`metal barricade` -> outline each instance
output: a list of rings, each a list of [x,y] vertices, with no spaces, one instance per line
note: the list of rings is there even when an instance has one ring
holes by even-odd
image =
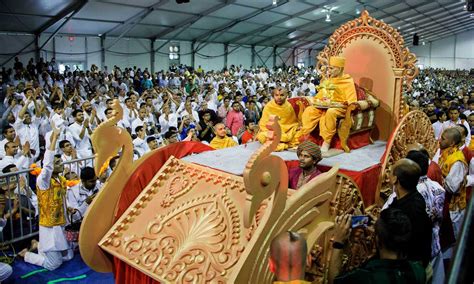
[[[30,174],[31,168],[14,172],[4,173],[0,173],[0,247],[33,237],[38,235],[39,227],[39,214],[38,201],[36,195],[36,176]],[[77,171],[86,166],[93,166],[93,155],[92,157],[70,160],[63,163],[66,172],[73,171]],[[78,179],[81,172],[76,172]]]

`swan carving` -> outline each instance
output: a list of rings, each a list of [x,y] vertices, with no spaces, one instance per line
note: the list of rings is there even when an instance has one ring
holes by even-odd
[[[132,170],[133,158],[133,147],[132,140],[129,133],[125,129],[121,128],[116,125],[123,117],[123,110],[117,98],[113,103],[112,108],[114,112],[113,116],[98,126],[94,131],[91,137],[93,148],[96,153],[94,163],[95,174],[99,176],[110,159],[121,153],[116,167],[89,207],[82,222],[79,238],[79,246],[82,258],[87,265],[99,272],[112,272],[112,258],[102,250],[98,244],[101,239],[114,223],[116,208],[118,201]]]

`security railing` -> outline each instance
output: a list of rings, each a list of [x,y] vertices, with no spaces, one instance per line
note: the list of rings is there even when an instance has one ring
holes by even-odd
[[[474,283],[474,275],[471,269],[474,264],[474,247],[473,243],[474,239],[474,198],[471,197],[470,201],[465,213],[462,229],[457,243],[455,253],[452,262],[450,272],[445,283],[453,284],[460,283]]]
[[[38,201],[36,195],[36,176],[30,174],[31,168],[8,173],[0,173],[0,248],[32,237],[38,235],[39,227],[39,215]],[[75,172],[78,179],[80,175],[80,169],[86,166],[93,166],[93,157],[81,158],[63,162],[65,172]]]

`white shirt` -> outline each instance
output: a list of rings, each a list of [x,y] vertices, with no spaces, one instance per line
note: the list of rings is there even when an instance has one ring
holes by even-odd
[[[98,182],[93,190],[89,190],[85,188],[82,183],[82,182],[70,188],[67,192],[67,201],[68,207],[74,208],[78,210],[82,216],[84,216],[89,205],[86,203],[86,199],[90,196],[99,191]],[[73,217],[74,220],[77,220],[81,217],[76,213]]]
[[[55,149],[57,149],[56,152],[59,153],[59,143],[63,140],[68,140],[71,144],[74,149],[76,145],[74,138],[68,129],[68,128],[65,127],[64,130],[61,131],[59,136],[57,140],[56,147]],[[45,140],[45,149],[49,149],[51,143],[51,139],[52,131],[50,131],[46,133],[44,138]]]
[[[40,244],[39,249],[38,247],[39,252],[60,251],[66,250],[70,248],[64,234],[63,227],[61,226],[46,227],[39,225],[39,236]],[[42,170],[37,179],[37,186],[38,190],[46,190],[50,188],[50,183],[53,171],[53,167],[54,157],[55,153],[47,149],[44,155],[43,166]],[[66,212],[66,201],[64,197],[63,201],[64,207],[64,212]]]
[[[39,140],[39,132],[40,120],[35,118],[36,117],[31,117],[31,122],[29,125],[25,124],[19,119],[15,123],[16,127],[16,133],[19,137],[22,145],[23,145],[28,141],[30,145],[30,149],[36,150],[33,156],[38,157],[40,149]]]
[[[432,124],[433,129],[436,140],[439,140],[441,136],[443,129],[443,123],[439,122],[441,121],[436,121],[436,122]]]
[[[138,137],[133,140],[134,149],[142,156],[147,152],[149,151],[149,148],[146,142],[146,140],[142,139],[139,137]]]
[[[85,162],[74,162],[72,163],[64,164],[64,169],[66,169],[66,168],[71,172],[73,172],[80,176],[81,168],[85,166],[84,163]],[[67,156],[67,155],[63,153],[61,156],[62,161],[65,162],[73,160],[72,156]],[[78,153],[76,153],[77,157],[76,159],[78,159],[82,158],[80,154]]]
[[[80,138],[80,133],[81,133],[83,129],[83,125],[81,125],[76,122],[69,126],[69,130],[73,138],[76,145],[76,149],[79,150],[91,150],[90,138],[89,133],[87,129],[84,130],[84,134],[83,138]]]
[[[24,169],[28,169],[30,165],[31,158],[27,157],[23,155],[18,156],[20,157],[6,156],[1,160],[0,161],[0,172],[7,166],[11,164],[13,164],[20,170]]]
[[[194,110],[192,112],[192,118],[194,118],[195,122],[198,123],[199,123],[199,117],[198,113]],[[190,115],[188,111],[186,110],[184,110],[180,113],[181,117],[188,116]]]
[[[465,141],[465,145],[468,146],[470,145],[471,137],[470,127],[468,123],[466,121],[462,122],[462,123],[467,129],[467,133],[468,131]],[[450,120],[444,122],[442,131],[443,131],[448,128],[454,127],[458,124],[461,124],[461,120],[462,119],[457,119],[459,120],[455,123]]]
[[[5,152],[5,146],[7,142],[9,142],[6,138],[0,141],[0,159],[3,159],[4,158],[6,153]]]
[[[147,128],[148,119],[146,118],[144,118],[144,120],[139,119],[141,118],[137,118],[132,122],[131,127],[132,134],[136,134],[136,130],[135,132],[136,127],[141,126],[146,130]]]
[[[159,123],[161,127],[161,134],[165,134],[169,129],[169,127],[173,126],[177,128],[178,126],[177,127],[178,122],[177,121],[178,117],[177,114],[173,113],[170,113],[167,119],[165,118],[165,114],[162,114],[159,118]]]

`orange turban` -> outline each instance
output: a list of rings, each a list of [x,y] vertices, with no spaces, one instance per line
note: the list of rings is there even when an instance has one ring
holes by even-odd
[[[329,65],[332,66],[337,67],[344,68],[345,64],[345,59],[344,57],[340,57],[332,56],[329,60]]]

